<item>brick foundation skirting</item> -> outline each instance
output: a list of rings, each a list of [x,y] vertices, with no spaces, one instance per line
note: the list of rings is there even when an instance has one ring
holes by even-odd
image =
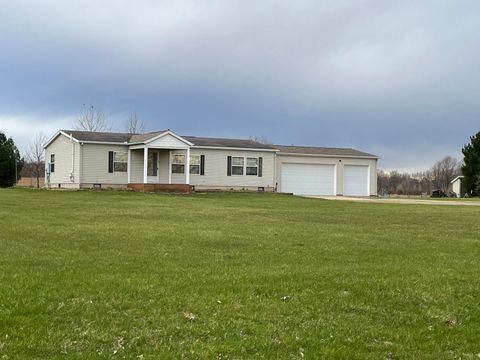
[[[194,189],[193,185],[183,184],[150,184],[136,183],[132,183],[127,185],[129,189],[139,192],[161,192],[180,193],[187,194],[191,193]]]

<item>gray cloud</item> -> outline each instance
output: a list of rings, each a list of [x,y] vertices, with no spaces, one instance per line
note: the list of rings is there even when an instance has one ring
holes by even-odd
[[[49,1],[35,2],[19,0],[14,2],[3,1],[0,16],[0,47],[3,55],[0,60],[0,128],[7,129],[23,144],[29,140],[22,127],[43,128],[48,131],[60,124],[68,124],[81,109],[82,104],[93,104],[102,108],[118,129],[131,111],[137,111],[152,129],[168,127],[183,133],[223,136],[265,135],[277,142],[331,146],[351,146],[378,153],[382,158],[382,167],[412,169],[429,166],[436,158],[449,154],[456,155],[472,133],[479,130],[480,90],[480,23],[478,19],[480,3],[473,1],[341,1],[147,1]]]

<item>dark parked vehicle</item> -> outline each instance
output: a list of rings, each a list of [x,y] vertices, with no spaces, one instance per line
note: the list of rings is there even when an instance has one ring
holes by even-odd
[[[433,198],[445,198],[449,196],[444,192],[444,191],[440,189],[435,189],[437,190],[433,190],[431,196]]]

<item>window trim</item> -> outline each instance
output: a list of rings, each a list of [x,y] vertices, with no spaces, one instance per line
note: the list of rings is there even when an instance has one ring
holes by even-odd
[[[245,175],[248,176],[257,176],[258,178],[259,166],[259,157],[246,157],[245,168]],[[254,166],[248,166],[248,159],[255,159],[256,161],[256,165]],[[254,168],[256,169],[256,173],[254,174],[248,174],[247,169],[250,168]]]
[[[231,160],[230,170],[231,176],[254,176],[259,177],[260,160],[260,157],[246,156],[231,156],[232,162]],[[234,163],[233,159],[236,158],[242,158],[243,160],[243,165],[234,165]],[[247,165],[248,159],[256,159],[256,166],[249,166]],[[247,168],[256,168],[256,174],[247,174]],[[235,174],[233,170],[234,167],[242,168],[242,174]]]
[[[184,154],[174,154],[176,153],[172,154],[171,171],[172,174],[185,174],[185,159],[186,155]],[[183,166],[183,170],[182,172],[174,171],[174,165]],[[183,162],[175,162],[176,156],[178,159],[178,156],[183,156]]]
[[[125,173],[128,172],[128,152],[124,151],[113,151],[113,172]],[[124,153],[126,156],[126,160],[124,161],[116,161],[116,157],[117,153]],[[117,163],[125,163],[125,170],[116,170],[115,164]]]
[[[244,176],[245,174],[245,165],[246,161],[245,160],[245,156],[232,156],[231,167],[231,176]],[[234,165],[234,159],[237,158],[244,160],[242,165]],[[235,174],[233,170],[235,168],[241,168],[242,170],[242,174]]]
[[[193,175],[200,175],[201,169],[201,155],[199,154],[190,154],[190,174]],[[192,162],[192,158],[195,158],[193,157],[198,158],[198,164],[193,164]],[[198,167],[198,172],[192,172],[192,167]]]
[[[55,173],[55,153],[51,153],[50,155],[49,172],[51,173]],[[53,162],[52,160],[53,158]]]

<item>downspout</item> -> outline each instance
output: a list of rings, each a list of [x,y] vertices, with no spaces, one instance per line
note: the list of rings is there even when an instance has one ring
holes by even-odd
[[[79,168],[78,181],[79,187],[81,187],[83,178],[82,179],[83,171],[83,143],[80,143],[79,141]]]
[[[75,180],[74,165],[75,167],[75,145],[73,141],[73,137],[71,133],[70,136],[70,141],[72,149],[71,155],[72,157],[71,162],[72,166],[70,176],[70,181],[73,183]]]

